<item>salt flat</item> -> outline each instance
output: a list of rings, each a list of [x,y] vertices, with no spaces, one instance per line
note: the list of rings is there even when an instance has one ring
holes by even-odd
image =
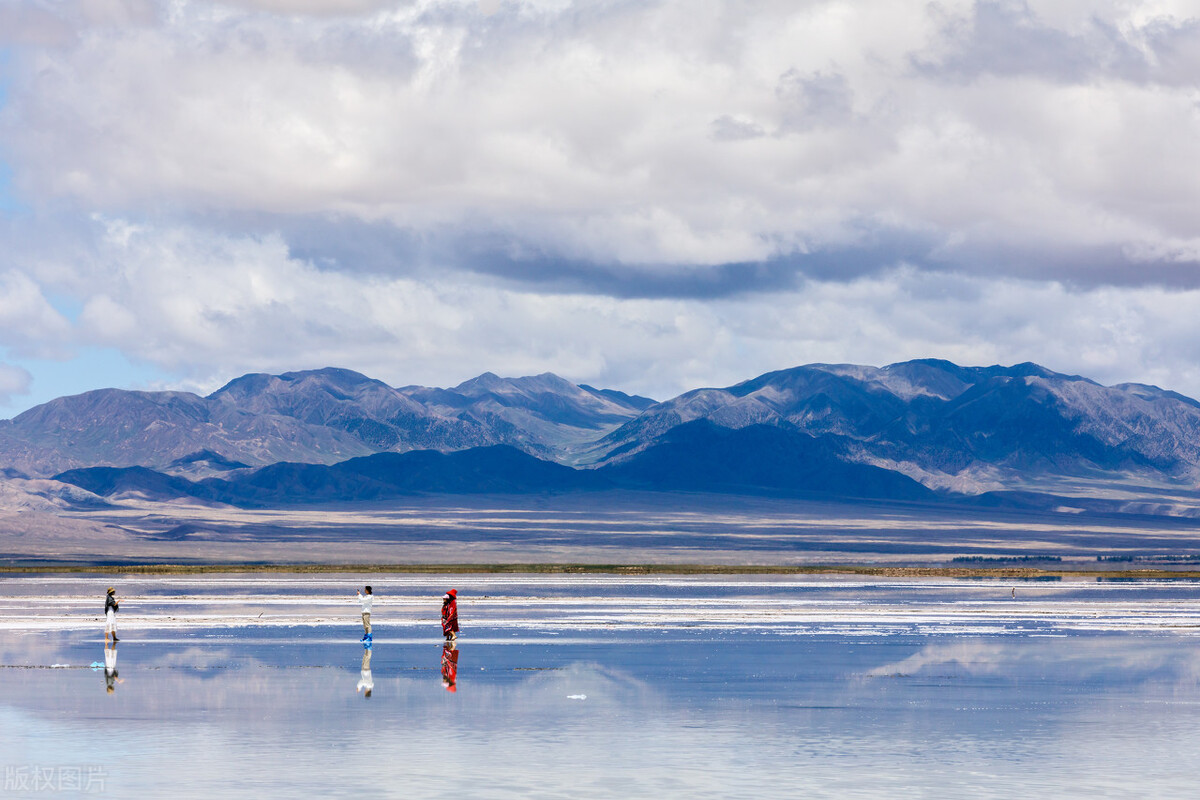
[[[110,576],[43,575],[6,578],[0,596],[0,630],[29,634],[50,631],[98,631],[106,585],[114,585],[123,602],[119,621],[127,639],[199,629],[240,628],[247,631],[302,627],[326,630],[355,623],[358,608],[353,589],[370,581],[377,595],[374,617],[380,642],[402,634],[409,642],[437,636],[438,598],[445,587],[457,586],[475,626],[492,636],[583,635],[598,631],[763,631],[775,635],[816,635],[834,632],[882,635],[905,633],[1015,635],[1069,631],[1169,631],[1182,635],[1200,634],[1200,583],[1191,581],[991,580],[785,577],[548,575],[233,575],[177,576],[115,574]]]
[[[1193,581],[1010,581],[708,576],[297,574],[155,576],[119,574],[13,576],[0,579],[0,756],[9,796],[37,796],[28,780],[94,779],[86,794],[169,798],[293,796],[690,798],[695,797],[1191,797],[1200,731],[1200,583]],[[451,656],[443,646],[437,620],[440,593],[457,587],[464,631]],[[374,646],[364,649],[353,591],[369,579],[376,591]],[[122,596],[119,645],[104,647],[99,614],[107,584]],[[110,694],[105,659],[116,662]]]

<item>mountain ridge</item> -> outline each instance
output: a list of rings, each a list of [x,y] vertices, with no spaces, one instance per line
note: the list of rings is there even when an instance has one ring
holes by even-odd
[[[944,360],[918,360],[880,368],[849,365],[807,365],[768,373],[730,387],[697,389],[656,405],[603,438],[596,449],[605,457],[627,458],[673,427],[702,418],[733,429],[753,424],[782,425],[811,433],[841,436],[853,443],[859,460],[898,463],[909,462],[921,470],[954,474],[973,465],[987,465],[1012,472],[1061,474],[1094,470],[1140,469],[1160,473],[1167,480],[1194,480],[1200,465],[1200,404],[1179,394],[1143,384],[1106,387],[1081,376],[1058,374],[1032,363],[1003,367],[960,367]]]
[[[766,373],[729,386],[696,388],[663,402],[573,383],[551,373],[510,379],[488,372],[447,389],[417,386],[396,387],[342,368],[240,376],[204,398],[185,392],[130,392],[108,389],[57,399],[0,424],[0,463],[40,479],[78,468],[139,466],[177,477],[219,479],[279,463],[332,465],[381,453],[436,452],[447,454],[505,445],[543,462],[590,469],[622,483],[674,491],[816,491],[852,498],[860,482],[903,494],[912,488],[895,475],[940,492],[1039,491],[1044,483],[1130,481],[1191,491],[1200,475],[1200,402],[1161,387],[1132,383],[1106,387],[1084,376],[1061,374],[1031,362],[1008,366],[964,367],[942,359],[920,359],[878,367],[848,364],[808,364]],[[482,485],[497,478],[478,473]],[[687,473],[690,484],[671,478]]]
[[[489,380],[492,391],[460,391],[413,386],[398,389],[351,370],[327,368],[276,374],[252,373],[236,378],[204,398],[188,392],[144,392],[106,388],[50,401],[0,423],[0,460],[29,474],[45,476],[71,468],[95,466],[141,466],[171,470],[179,459],[205,449],[225,459],[255,466],[287,461],[329,464],[378,452],[430,449],[452,451],[506,443],[540,456],[553,455],[571,443],[588,441],[640,412],[650,400],[613,391],[585,390],[549,373],[529,378]]]

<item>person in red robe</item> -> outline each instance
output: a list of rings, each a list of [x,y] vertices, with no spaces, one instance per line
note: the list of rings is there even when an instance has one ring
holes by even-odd
[[[448,641],[456,640],[459,627],[457,610],[456,589],[451,589],[444,595],[441,618],[443,634]]]

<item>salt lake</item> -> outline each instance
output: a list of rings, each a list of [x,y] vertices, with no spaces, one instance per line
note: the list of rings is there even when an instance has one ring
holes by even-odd
[[[241,574],[184,576],[13,575],[0,581],[0,796],[573,798],[810,797],[1193,797],[1200,754],[1200,583],[1185,581],[874,579],[800,576],[342,575]],[[441,593],[457,587],[464,632],[453,650],[444,646],[437,621]],[[100,611],[108,584],[122,597],[119,645],[105,648]],[[354,593],[366,582],[375,587],[374,645],[364,649]]]

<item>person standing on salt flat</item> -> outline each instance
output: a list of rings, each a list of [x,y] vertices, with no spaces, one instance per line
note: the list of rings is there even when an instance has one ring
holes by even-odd
[[[357,592],[358,599],[361,605],[362,613],[362,622],[364,630],[364,634],[360,641],[367,642],[372,641],[372,631],[370,619],[373,601],[372,587],[368,585],[364,587],[366,592],[361,591]]]
[[[116,633],[116,613],[119,608],[119,603],[115,596],[115,588],[109,587],[107,591],[105,606],[105,638],[106,644],[111,633],[113,645],[119,640]]]
[[[448,641],[452,641],[456,639],[459,628],[456,597],[457,593],[455,589],[450,589],[443,597],[443,602],[441,618],[443,634]]]

